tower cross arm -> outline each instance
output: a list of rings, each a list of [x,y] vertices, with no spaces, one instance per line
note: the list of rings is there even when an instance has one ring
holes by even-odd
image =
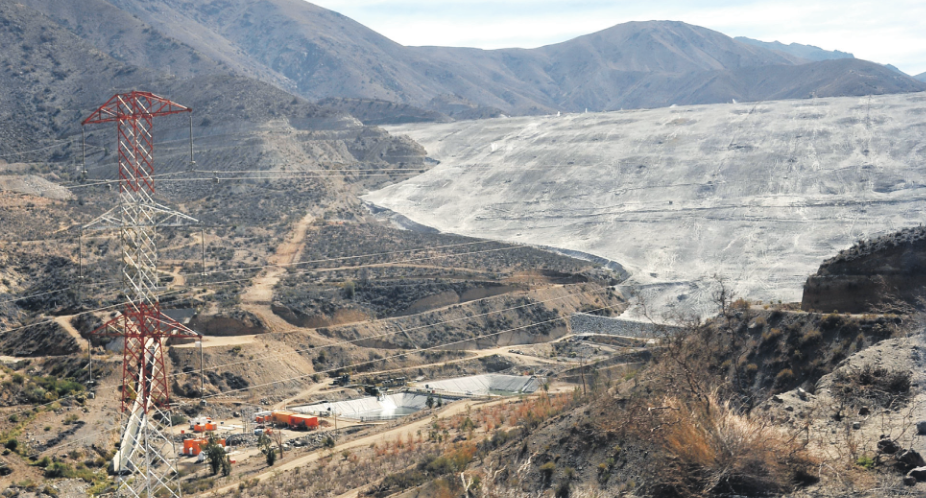
[[[115,122],[140,118],[146,116],[151,117],[164,116],[186,112],[192,112],[192,108],[181,105],[150,92],[133,91],[128,93],[116,94],[104,104],[95,110],[85,119],[81,123],[82,125]]]
[[[201,338],[202,335],[161,312],[159,305],[152,306],[142,305],[127,305],[123,312],[90,332],[89,336],[104,337],[142,336],[146,338],[166,339],[171,338]]]

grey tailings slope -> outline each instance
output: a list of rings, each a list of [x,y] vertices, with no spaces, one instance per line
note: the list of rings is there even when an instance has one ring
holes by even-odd
[[[366,200],[443,231],[507,241],[561,247],[586,252],[619,262],[633,275],[631,279],[661,311],[677,308],[711,312],[711,275],[726,276],[736,294],[753,299],[799,301],[805,278],[815,272],[821,261],[860,238],[921,224],[925,204],[922,159],[926,151],[926,93],[868,98],[838,98],[751,104],[728,104],[607,113],[518,118],[390,128],[393,133],[411,135],[441,164],[427,173],[365,196]]]

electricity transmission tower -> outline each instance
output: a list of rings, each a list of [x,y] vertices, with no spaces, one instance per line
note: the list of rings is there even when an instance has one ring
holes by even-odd
[[[114,472],[120,477],[119,494],[136,497],[181,496],[177,469],[169,400],[169,374],[164,361],[164,342],[171,337],[199,337],[196,333],[162,313],[157,295],[158,284],[156,234],[158,227],[185,226],[198,221],[155,202],[155,181],[153,158],[153,118],[192,111],[188,108],[148,92],[133,92],[115,95],[83,121],[82,125],[116,122],[118,150],[119,205],[84,227],[96,229],[119,228],[121,239],[123,293],[127,301],[121,314],[92,332],[96,336],[116,337],[123,340],[123,378],[121,394],[122,431],[120,446],[112,462]]]

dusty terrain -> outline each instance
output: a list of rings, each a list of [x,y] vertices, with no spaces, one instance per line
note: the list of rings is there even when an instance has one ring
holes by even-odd
[[[792,302],[800,300],[803,282],[824,259],[858,240],[922,223],[921,168],[926,97],[922,94],[715,105],[606,113],[500,119],[486,121],[392,127],[391,133],[409,135],[442,163],[423,175],[363,196],[365,200],[442,231],[506,241],[573,249],[616,261],[632,274],[631,284],[648,297],[651,308],[707,311],[714,276],[725,278],[735,294],[755,300]]]

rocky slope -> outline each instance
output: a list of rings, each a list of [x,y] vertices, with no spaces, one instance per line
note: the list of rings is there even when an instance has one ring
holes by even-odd
[[[785,52],[742,43],[717,32],[679,22],[632,22],[557,44],[530,50],[517,49],[487,50],[438,47],[404,47],[342,15],[299,0],[277,0],[255,3],[243,0],[192,2],[184,0],[93,0],[80,10],[65,0],[27,0],[24,5],[43,13],[114,59],[156,69],[159,74],[177,74],[180,78],[221,70],[257,79],[313,100],[331,97],[377,99],[428,108],[448,115],[445,109],[427,106],[435,97],[452,96],[509,114],[536,114],[557,111],[600,110],[777,98],[907,92],[926,89],[916,81],[869,62],[855,61],[847,65],[820,64]],[[115,24],[125,27],[113,33],[98,27]],[[774,83],[749,91],[743,90],[765,80]],[[798,72],[788,68],[797,64],[809,66]],[[743,69],[762,68],[756,76]]]
[[[898,309],[908,307],[921,308],[926,294],[926,228],[920,226],[869,240],[864,240],[823,263],[815,274],[808,278],[804,288],[802,308],[806,310],[814,310],[864,313]]]
[[[370,125],[397,124],[424,122],[449,122],[453,119],[442,113],[428,110],[405,104],[376,99],[348,98],[328,98],[318,102],[319,106],[335,110],[355,117],[365,124]]]
[[[773,42],[766,42],[745,37],[735,37],[734,39],[739,42],[781,52],[804,59],[817,61],[847,58],[854,58],[853,54],[836,50],[832,51],[825,50],[815,46],[795,43],[785,44],[777,41]]]

